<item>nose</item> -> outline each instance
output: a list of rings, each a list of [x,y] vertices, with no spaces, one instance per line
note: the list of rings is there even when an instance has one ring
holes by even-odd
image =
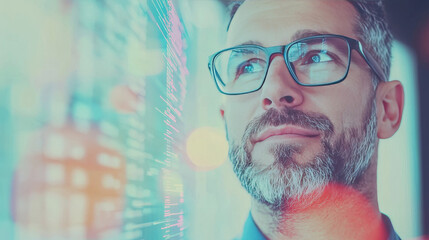
[[[271,108],[276,108],[280,109],[286,107],[291,108],[295,108],[303,103],[303,95],[301,90],[302,86],[301,86],[295,82],[290,73],[282,56],[278,55],[272,58],[266,77],[264,84],[261,90],[262,109],[267,110]]]

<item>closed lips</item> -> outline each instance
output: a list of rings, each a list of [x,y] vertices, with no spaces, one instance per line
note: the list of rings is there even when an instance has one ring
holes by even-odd
[[[293,137],[316,137],[320,135],[319,131],[312,129],[303,128],[298,126],[288,125],[283,125],[281,126],[275,127],[271,127],[267,128],[264,130],[254,138],[254,143],[263,141],[270,137],[275,136],[283,135]]]

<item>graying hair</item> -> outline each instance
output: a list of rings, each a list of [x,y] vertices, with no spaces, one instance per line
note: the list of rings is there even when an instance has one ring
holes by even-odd
[[[355,8],[359,15],[358,19],[356,19],[356,28],[355,30],[364,48],[372,54],[380,66],[388,80],[390,72],[391,60],[391,52],[393,37],[388,25],[387,18],[383,2],[382,0],[348,0]],[[377,78],[373,75],[373,81],[375,87],[378,83]]]
[[[383,2],[382,0],[346,0],[352,4],[359,15],[357,19],[355,19],[356,32],[360,41],[365,49],[372,55],[380,66],[388,81],[390,71],[391,61],[391,52],[393,37],[389,28],[386,14]],[[239,7],[245,0],[232,0],[229,6],[230,20],[227,29],[229,29],[229,26],[235,14]],[[372,76],[374,88],[376,87],[379,81],[384,81],[384,79],[378,79],[373,72]]]

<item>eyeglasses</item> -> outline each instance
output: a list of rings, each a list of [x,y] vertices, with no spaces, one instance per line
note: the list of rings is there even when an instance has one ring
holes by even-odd
[[[270,63],[274,54],[282,54],[290,74],[297,83],[303,86],[324,86],[338,83],[342,81],[346,78],[349,71],[351,59],[351,51],[356,50],[363,58],[372,70],[381,81],[386,81],[387,79],[380,67],[372,56],[368,53],[364,51],[361,43],[354,39],[339,35],[333,35],[329,34],[303,38],[282,46],[264,47],[257,45],[242,45],[222,50],[210,56],[208,67],[219,91],[224,94],[231,95],[237,95],[251,93],[259,90],[264,84]]]

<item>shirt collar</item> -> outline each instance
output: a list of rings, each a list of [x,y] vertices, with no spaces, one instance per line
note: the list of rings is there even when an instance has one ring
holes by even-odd
[[[242,235],[240,239],[243,240],[266,240],[262,233],[255,223],[252,216],[251,217],[251,213],[249,213],[249,215],[245,223]]]
[[[240,239],[243,240],[266,240],[262,233],[255,223],[251,214],[250,212],[249,215],[245,223],[242,235]],[[389,236],[387,240],[401,240],[393,228],[393,226],[390,220],[386,215],[382,214],[382,218],[389,233]]]
[[[382,218],[384,223],[387,228],[387,230],[389,233],[389,235],[388,240],[401,240],[401,239],[397,234],[394,229],[392,224],[390,220],[386,215],[382,214]]]

